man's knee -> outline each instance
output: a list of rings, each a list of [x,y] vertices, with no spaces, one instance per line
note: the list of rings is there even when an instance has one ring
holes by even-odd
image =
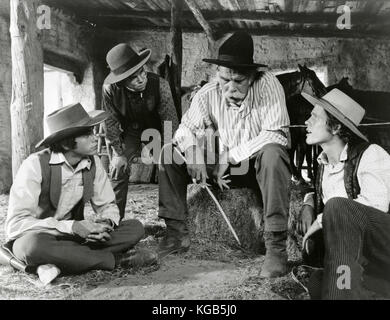
[[[47,249],[50,236],[49,234],[41,233],[30,233],[16,240],[13,245],[13,252],[17,258],[29,264],[34,264],[35,259],[41,259]]]
[[[352,200],[347,198],[339,197],[335,197],[328,200],[324,208],[323,215],[323,225],[327,227],[337,226],[341,226],[344,222],[349,221],[349,211],[345,209]]]
[[[289,157],[286,148],[279,144],[272,143],[266,145],[257,153],[256,158],[256,168],[261,168],[280,169],[282,165],[289,166]]]

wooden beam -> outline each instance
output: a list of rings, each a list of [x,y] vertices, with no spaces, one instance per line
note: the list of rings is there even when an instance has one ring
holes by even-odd
[[[192,12],[194,16],[205,32],[207,37],[209,40],[211,42],[215,40],[214,34],[210,25],[204,17],[201,11],[198,6],[194,0],[185,0],[186,3]]]
[[[85,69],[85,65],[82,63],[75,60],[71,59],[50,51],[44,50],[43,59],[45,64],[58,68],[65,71],[69,71],[73,73],[77,82],[80,84],[82,82],[84,74]]]
[[[12,97],[10,109],[11,116],[12,144],[12,167],[14,178],[21,164],[31,153],[35,151],[35,145],[43,136],[43,125],[44,103],[43,90],[44,86],[43,71],[43,52],[41,43],[39,39],[39,30],[37,27],[37,0],[10,0],[10,24],[12,67]]]
[[[265,21],[275,21],[291,23],[334,23],[335,25],[340,15],[336,13],[328,13],[324,12],[316,13],[304,13],[284,12],[271,13],[251,11],[199,11],[201,17],[189,12],[183,11],[182,16],[183,19],[190,19],[194,16],[205,31],[212,34],[212,30],[210,23],[229,21],[233,20],[238,21],[258,22]],[[121,14],[115,13],[103,13],[89,14],[85,17],[91,21],[98,23],[98,21],[109,21],[112,19],[137,19],[158,18],[169,19],[171,15],[167,12],[161,11],[136,11]],[[383,23],[390,21],[390,13],[377,15],[361,12],[351,13],[352,24]],[[192,0],[184,0],[188,2],[196,3]]]
[[[181,84],[182,62],[182,53],[183,49],[182,40],[182,34],[181,17],[183,6],[183,0],[171,0],[171,31],[172,41],[171,39],[172,50],[171,54],[172,60],[171,72],[174,77],[170,84],[172,89],[172,86],[174,86],[174,90],[172,90],[174,102],[175,102],[176,111],[179,119],[181,119]],[[176,66],[175,68],[172,66]]]

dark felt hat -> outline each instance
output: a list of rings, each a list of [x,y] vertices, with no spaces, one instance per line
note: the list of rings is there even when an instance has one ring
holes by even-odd
[[[263,64],[254,63],[253,59],[254,49],[253,40],[250,34],[244,31],[237,31],[224,42],[219,49],[217,59],[203,59],[203,61],[214,64],[231,68],[247,68],[268,67]]]
[[[95,110],[88,113],[79,102],[78,104],[73,104],[57,110],[49,114],[46,118],[46,123],[47,123],[49,132],[47,136],[36,145],[36,149],[43,145],[48,145],[61,140],[98,124],[106,119],[108,115],[105,111],[99,110]]]
[[[123,80],[130,76],[143,66],[149,59],[151,55],[151,50],[147,49],[143,50],[139,53],[133,50],[129,45],[125,43],[121,43],[111,49],[106,56],[106,60],[111,71],[109,75],[106,78],[104,82],[110,84],[118,82]]]

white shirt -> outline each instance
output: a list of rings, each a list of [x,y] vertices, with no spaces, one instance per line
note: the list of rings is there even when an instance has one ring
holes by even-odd
[[[6,235],[8,240],[19,238],[27,231],[43,231],[56,234],[60,233],[73,234],[72,229],[74,220],[70,220],[70,211],[81,199],[83,195],[83,189],[82,170],[86,168],[90,169],[91,163],[90,159],[82,159],[75,169],[70,165],[63,154],[52,152],[49,164],[57,164],[62,163],[61,169],[62,177],[61,193],[57,209],[53,218],[38,219],[37,217],[42,211],[38,204],[41,188],[42,176],[40,163],[37,154],[30,155],[22,164],[19,169],[12,186],[10,192],[8,212],[5,227]],[[119,210],[115,202],[115,195],[109,181],[106,173],[103,168],[99,158],[95,156],[96,173],[93,185],[93,195],[91,199],[91,204],[94,211],[101,219],[111,219],[117,226],[119,223]]]
[[[360,188],[360,193],[355,200],[360,203],[377,209],[387,213],[389,209],[390,197],[390,155],[381,147],[375,144],[371,144],[362,155],[357,172],[357,176]],[[340,160],[336,165],[331,165],[328,161],[326,154],[322,151],[317,160],[319,163],[324,165],[324,171],[322,181],[322,198],[324,205],[330,199],[334,197],[339,197],[348,198],[344,182],[344,167],[347,156],[348,145],[346,145],[340,155]],[[314,201],[310,194],[305,196],[304,203],[314,206]],[[322,218],[322,214],[317,218],[321,226]]]

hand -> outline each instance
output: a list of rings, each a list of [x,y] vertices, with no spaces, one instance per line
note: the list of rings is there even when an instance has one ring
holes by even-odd
[[[148,146],[143,146],[141,150],[141,162],[144,164],[149,164],[149,165],[154,163],[154,160],[151,151]]]
[[[100,219],[97,219],[94,221],[95,223],[104,224],[111,228],[115,226],[115,224],[111,221],[113,220],[108,219],[104,219],[98,218]]]
[[[300,218],[297,225],[297,230],[299,234],[303,235],[307,234],[306,233],[309,229],[315,219],[315,215],[313,207],[309,205],[303,205],[301,209],[300,216]]]
[[[110,174],[111,172],[111,178],[115,180],[118,179],[119,173],[120,175],[121,170],[125,170],[124,171],[127,169],[128,163],[127,158],[124,156],[113,156],[112,160],[111,161]]]
[[[322,228],[316,219],[313,224],[312,224],[307,232],[304,237],[302,242],[302,246],[303,250],[305,250],[308,254],[309,252],[307,251],[309,251],[307,247],[307,241],[310,236]]]
[[[90,221],[84,220],[80,221],[75,221],[73,224],[72,229],[73,233],[85,239],[92,234],[98,234],[106,232],[110,232],[114,229],[113,228],[104,223],[98,223]]]
[[[101,233],[92,233],[86,238],[86,242],[105,242],[110,240],[111,239],[111,235],[107,232],[103,232]]]
[[[229,167],[229,165],[226,151],[219,156],[219,161],[218,165],[214,168],[213,174],[214,180],[218,185],[221,190],[224,190],[224,188],[229,189],[231,188],[227,185],[232,181],[224,179],[228,176],[224,176],[225,173]]]
[[[193,181],[200,182],[205,185],[208,177],[205,163],[204,162],[202,151],[197,147],[191,147],[186,150],[185,154],[187,163],[187,169],[188,173],[192,179]]]

